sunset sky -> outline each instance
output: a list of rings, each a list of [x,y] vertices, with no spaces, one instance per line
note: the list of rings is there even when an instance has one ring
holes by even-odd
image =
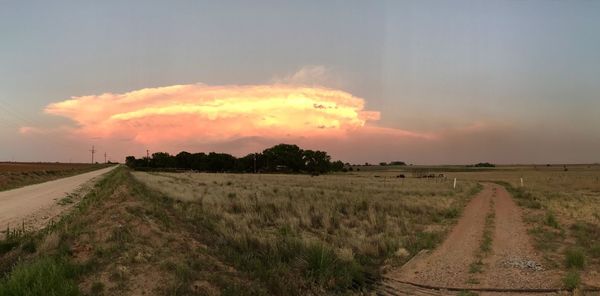
[[[283,142],[327,151],[336,159],[356,163],[400,160],[418,164],[508,163],[600,163],[600,1],[318,1],[1,1],[0,12],[0,161],[89,161],[92,144],[98,149],[97,159],[102,161],[105,151],[113,161],[123,161],[126,155],[142,156],[147,151],[221,151],[239,156]]]

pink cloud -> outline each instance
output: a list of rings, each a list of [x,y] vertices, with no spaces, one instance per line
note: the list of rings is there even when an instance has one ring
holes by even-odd
[[[72,135],[88,138],[130,138],[141,144],[157,144],[172,141],[189,141],[198,143],[210,143],[228,141],[239,138],[254,137],[277,139],[289,137],[322,138],[341,138],[350,136],[358,130],[398,137],[432,138],[430,135],[395,129],[376,127],[367,123],[378,121],[380,112],[364,110],[365,100],[343,91],[320,87],[305,87],[286,84],[233,86],[210,86],[202,84],[193,84],[143,89],[121,94],[106,93],[101,95],[75,97],[61,102],[50,104],[44,111],[49,114],[66,117],[74,121],[76,127],[71,131]]]
[[[73,150],[62,153],[85,160],[91,145],[108,153],[113,159],[122,161],[126,155],[144,155],[147,149],[175,153],[182,151],[221,151],[240,156],[280,143],[293,143],[307,149],[327,150],[334,158],[357,163],[400,160],[416,163],[469,163],[485,161],[504,163],[514,162],[579,161],[594,159],[600,139],[571,135],[568,144],[553,131],[541,131],[504,122],[476,121],[466,126],[449,128],[428,132],[412,131],[379,125],[380,111],[365,109],[365,100],[344,91],[330,88],[292,84],[276,84],[264,85],[235,85],[211,86],[200,84],[148,88],[119,94],[107,93],[99,95],[81,96],[48,105],[44,112],[72,120],[73,124],[54,127],[40,127],[24,126],[18,131],[28,139],[42,143],[30,147],[44,147],[46,141],[56,142],[57,146]],[[461,117],[462,122],[469,120]]]

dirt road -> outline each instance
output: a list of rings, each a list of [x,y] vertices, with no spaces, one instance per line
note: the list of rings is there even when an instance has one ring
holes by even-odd
[[[27,228],[35,228],[40,220],[47,220],[51,218],[61,211],[64,207],[57,206],[57,202],[68,195],[75,192],[85,184],[115,168],[115,166],[74,176],[6,191],[0,192],[0,231],[5,230],[10,225],[20,227],[25,222]]]
[[[443,243],[431,252],[418,255],[401,268],[385,275],[389,279],[384,284],[392,288],[396,286],[403,289],[408,288],[396,281],[403,281],[437,287],[466,288],[559,288],[561,275],[558,271],[546,268],[541,264],[542,258],[533,247],[522,218],[522,212],[505,189],[497,184],[485,183],[482,191],[470,201],[464,210],[462,216]],[[490,251],[482,251],[482,241],[486,227],[491,234],[492,241]],[[486,225],[486,217],[493,222]]]

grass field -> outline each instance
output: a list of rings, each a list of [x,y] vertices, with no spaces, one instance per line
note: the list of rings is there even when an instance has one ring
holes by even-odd
[[[126,168],[116,170],[77,206],[77,210],[44,233],[23,235],[13,240],[20,242],[4,253],[0,265],[10,269],[16,258],[26,258],[0,286],[0,292],[28,280],[24,274],[35,274],[55,263],[63,270],[63,280],[74,283],[85,294],[100,295],[129,294],[143,286],[157,294],[186,295],[190,294],[213,295],[217,291],[225,295],[293,295],[342,293],[351,294],[369,289],[370,279],[376,278],[384,267],[402,263],[423,248],[431,248],[441,241],[445,232],[458,217],[463,206],[478,188],[475,182],[464,184],[453,190],[450,182],[437,180],[397,179],[392,175],[376,177],[370,174],[331,175],[315,177],[300,175],[261,175],[137,173],[135,180]]]
[[[141,288],[154,295],[255,295],[360,294],[371,289],[372,281],[388,268],[402,264],[422,249],[435,247],[458,218],[465,204],[480,188],[476,181],[491,180],[507,186],[523,209],[537,248],[546,255],[546,266],[570,271],[565,278],[565,285],[576,285],[598,267],[598,201],[600,192],[597,180],[600,170],[594,167],[580,167],[571,169],[522,167],[500,168],[482,171],[446,171],[447,178],[396,178],[400,169],[374,170],[317,176],[264,174],[148,173],[132,172],[122,167],[114,171],[94,188],[70,214],[43,231],[36,233],[15,234],[10,241],[0,244],[0,273],[9,272],[0,282],[0,295],[27,295],[28,287],[37,287],[29,295],[42,291],[58,291],[66,295],[135,295]],[[52,280],[40,282],[39,277],[52,274]],[[458,179],[457,189],[451,188],[454,176]],[[525,186],[520,187],[521,176]]]
[[[367,276],[376,277],[382,265],[400,263],[424,248],[431,248],[439,242],[468,199],[478,189],[475,183],[468,183],[453,190],[451,183],[438,180],[410,179],[398,179],[390,175],[350,174],[313,177],[302,175],[267,175],[135,173],[137,179],[169,197],[183,201],[182,215],[191,215],[190,222],[205,221],[204,226],[220,239],[213,247],[222,251],[226,260],[260,278],[273,293],[286,294],[313,286],[326,290],[344,289],[364,285]]]
[[[12,189],[24,186],[48,181],[70,176],[105,167],[103,164],[78,164],[56,163],[27,163],[5,162],[0,162],[0,191]]]

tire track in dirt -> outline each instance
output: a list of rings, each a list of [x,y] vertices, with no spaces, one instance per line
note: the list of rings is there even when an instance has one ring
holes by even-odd
[[[390,279],[383,282],[390,289],[396,287],[406,290],[406,285],[402,286],[396,280],[432,286],[460,288],[560,288],[561,272],[554,270],[545,270],[541,263],[541,257],[534,249],[522,218],[522,211],[515,203],[510,195],[502,186],[491,183],[483,183],[483,190],[478,194],[467,204],[459,221],[453,228],[443,243],[433,251],[418,255],[399,269],[388,273],[384,276]],[[483,270],[479,272],[470,272],[470,264],[476,260],[482,238],[485,225],[485,218],[490,210],[494,211],[495,217],[491,252],[483,256]],[[407,295],[405,292],[398,295]],[[494,208],[489,208],[492,203]]]
[[[503,186],[495,184],[490,184],[495,190],[495,227],[491,254],[483,260],[486,266],[480,286],[493,287],[528,288],[561,288],[560,280],[561,275],[558,271],[546,270],[542,264],[542,257],[533,246],[525,224],[522,218],[523,212]]]
[[[483,190],[473,198],[466,206],[461,217],[458,222],[453,228],[443,243],[429,254],[419,255],[405,265],[400,269],[387,275],[389,277],[422,284],[453,287],[451,286],[463,286],[469,277],[469,266],[473,260],[475,251],[479,248],[479,244],[482,236],[486,217],[492,195],[492,188],[488,185],[484,185]]]

